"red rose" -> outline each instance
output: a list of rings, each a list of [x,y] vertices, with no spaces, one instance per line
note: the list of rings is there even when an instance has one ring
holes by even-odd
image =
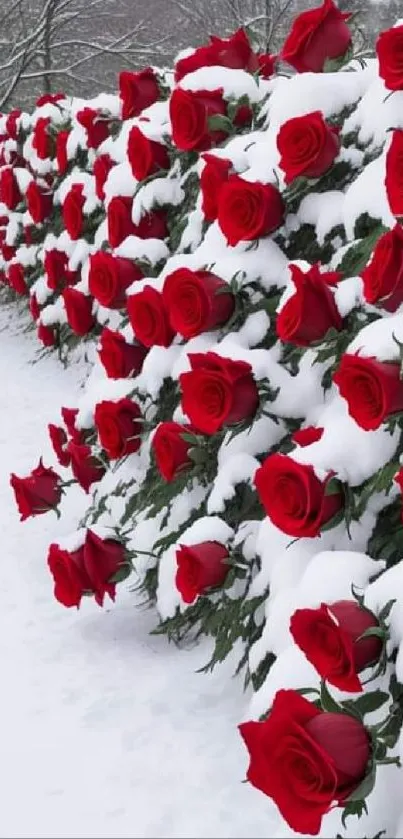
[[[41,310],[36,297],[35,293],[33,293],[30,297],[29,304],[30,314],[34,321],[36,321],[39,319]]]
[[[19,263],[12,263],[8,268],[7,274],[9,286],[19,295],[24,295],[28,294],[28,288],[25,279],[23,266]]]
[[[224,358],[212,352],[205,353],[188,354],[191,367],[191,371],[180,374],[180,383],[182,391],[182,409],[189,418],[193,427],[203,433],[212,435],[223,427],[251,418],[255,415],[259,401],[258,391],[252,373],[252,368],[248,363]]]
[[[297,265],[291,265],[292,280],[295,286],[295,292],[287,301],[279,313],[276,322],[276,330],[279,340],[301,346],[308,346],[325,338],[329,329],[342,330],[343,322],[335,302],[334,295],[329,285],[333,283],[335,277],[339,278],[342,276],[336,272],[320,273],[319,265],[314,265],[305,274]]]
[[[107,400],[98,403],[95,410],[95,422],[101,445],[107,453],[110,459],[118,459],[135,452],[140,448],[141,442],[140,434],[142,429],[141,411],[137,403],[128,398],[122,398],[116,402]]]
[[[133,235],[134,235],[141,239],[148,239],[152,238],[159,239],[164,239],[169,234],[165,210],[157,210],[143,214],[138,224],[133,226]]]
[[[31,181],[26,192],[27,208],[35,224],[41,224],[51,215],[53,207],[53,195],[48,191],[46,191],[38,186],[35,181]]]
[[[275,73],[276,69],[277,55],[261,53],[257,55],[259,70],[259,74],[262,78],[266,79],[270,79]]]
[[[186,75],[206,66],[221,66],[233,69],[241,69],[254,73],[258,67],[257,58],[253,51],[248,38],[244,30],[240,29],[227,39],[222,39],[211,35],[210,43],[197,49],[190,55],[178,60],[175,65],[175,82],[179,81]]]
[[[381,236],[376,245],[370,262],[361,273],[364,287],[364,297],[370,304],[378,303],[386,310],[394,313],[403,301],[403,229],[398,223],[394,228]]]
[[[200,178],[200,185],[202,196],[202,211],[207,221],[215,221],[218,215],[218,202],[221,189],[223,185],[227,182],[232,165],[231,161],[227,159],[218,157],[207,153],[202,156],[205,163]]]
[[[386,157],[386,168],[385,185],[389,204],[392,214],[399,218],[403,218],[403,129],[393,130],[392,139]]]
[[[19,130],[19,120],[23,112],[19,109],[13,109],[8,115],[6,121],[6,129],[8,134],[11,139],[18,140]]]
[[[66,452],[68,456],[74,478],[86,493],[88,493],[92,484],[100,481],[104,475],[106,471],[101,462],[93,454],[90,446],[81,441],[81,437],[75,433],[75,439],[70,440],[66,448]]]
[[[122,335],[105,327],[100,338],[100,347],[98,350],[98,356],[109,378],[115,379],[126,378],[140,373],[148,350],[140,344],[128,343]]]
[[[187,339],[216,328],[227,322],[233,313],[235,306],[235,299],[230,287],[226,282],[208,271],[193,271],[187,268],[179,268],[165,278],[163,290],[163,301],[168,312],[172,329]]]
[[[13,246],[9,246],[5,244],[2,244],[0,248],[0,249],[3,259],[7,262],[11,261],[16,255],[16,248]]]
[[[342,357],[339,367],[333,377],[334,383],[338,386],[341,396],[347,401],[349,414],[362,429],[369,430],[375,430],[392,414],[403,411],[403,383],[400,378],[400,363],[380,362],[374,357],[360,357],[356,355],[346,353]]]
[[[116,248],[129,236],[136,236],[142,239],[155,238],[161,239],[165,238],[168,233],[166,221],[166,215],[163,210],[153,211],[149,213],[145,213],[137,225],[133,223],[132,216],[133,198],[121,196],[116,196],[110,202],[107,209],[108,241],[112,248]]]
[[[46,93],[42,95],[37,99],[36,103],[36,107],[38,108],[46,104],[56,104],[60,101],[65,100],[66,98],[65,94],[61,92],[53,94]]]
[[[183,439],[183,434],[190,433],[191,427],[173,422],[162,422],[158,427],[152,439],[151,444],[158,469],[164,479],[169,482],[173,480],[183,471],[187,469],[192,465],[192,461],[188,455],[191,444]]]
[[[68,437],[65,431],[62,427],[52,424],[48,424],[48,431],[52,446],[58,461],[63,467],[69,467],[71,458],[67,450]]]
[[[29,517],[39,515],[57,507],[61,499],[62,490],[60,476],[55,473],[53,469],[44,467],[41,459],[38,466],[34,469],[30,475],[24,478],[19,478],[13,473],[10,478],[10,483],[15,495],[15,496],[22,522]]]
[[[255,475],[255,485],[261,502],[269,518],[278,529],[290,536],[301,538],[318,536],[323,525],[327,524],[334,516],[342,510],[344,503],[343,493],[339,491],[326,495],[333,473],[328,473],[324,480],[319,479],[311,465],[300,464],[287,455],[276,453],[268,456]]]
[[[48,288],[52,290],[58,290],[63,288],[65,284],[74,284],[78,279],[78,272],[68,270],[69,259],[67,253],[54,249],[45,252],[44,259],[44,268],[46,276]]]
[[[208,541],[188,546],[180,545],[176,552],[177,570],[175,581],[176,586],[184,602],[189,604],[194,602],[198,595],[202,595],[211,588],[219,586],[224,582],[229,570],[229,566],[225,561],[229,555],[225,546],[215,541]]]
[[[93,167],[93,172],[95,179],[96,196],[102,201],[105,199],[105,194],[104,187],[110,171],[116,164],[108,154],[103,154],[96,158]]]
[[[222,185],[218,198],[218,223],[229,244],[234,246],[241,241],[249,241],[268,235],[276,229],[283,223],[284,213],[284,202],[277,188],[270,184],[262,184],[258,182],[248,182],[238,175],[234,174],[229,176],[228,181]]]
[[[77,431],[76,424],[76,420],[78,413],[78,409],[74,409],[63,407],[61,409],[61,414],[65,425],[69,434],[73,437],[81,433]]]
[[[37,331],[37,335],[38,339],[42,342],[45,347],[50,347],[56,345],[56,336],[54,330],[50,327],[43,325],[45,324],[39,323]]]
[[[125,120],[139,115],[142,111],[150,106],[160,99],[160,92],[157,78],[153,70],[149,67],[139,72],[134,72],[124,71],[119,74],[119,93],[122,104],[122,119]]]
[[[320,111],[314,111],[303,116],[290,119],[282,125],[277,135],[277,147],[281,157],[279,165],[285,174],[285,183],[289,184],[297,178],[303,176],[307,178],[318,178],[330,168],[339,153],[340,147],[340,141],[337,130],[327,124]]]
[[[342,13],[333,2],[333,0],[324,0],[323,6],[303,12],[295,18],[290,32],[284,43],[280,56],[285,61],[292,65],[299,72],[319,72],[323,71],[326,60],[336,59],[343,56],[351,45],[352,36],[346,22],[350,17],[350,13]]]
[[[52,543],[49,548],[47,563],[54,580],[54,596],[61,604],[67,607],[79,607],[82,597],[86,594],[90,594],[92,590],[92,585],[85,568],[84,564],[83,549],[82,547],[73,552],[69,552],[61,548],[58,544]]]
[[[169,321],[169,314],[166,308],[162,294],[155,289],[149,286],[145,286],[141,292],[131,295],[127,299],[127,310],[130,322],[136,337],[138,341],[146,347],[151,347],[155,345],[168,347],[172,342],[174,334]]]
[[[398,485],[401,493],[403,493],[403,467],[402,467],[397,474],[394,479],[394,480]],[[402,510],[401,517],[403,522],[403,508]]]
[[[83,232],[84,218],[83,209],[86,199],[83,193],[83,184],[74,184],[70,189],[65,198],[62,205],[62,214],[64,225],[71,239],[75,240],[79,239]]]
[[[172,128],[172,138],[176,147],[183,151],[193,150],[198,151],[207,149],[222,142],[228,135],[228,129],[210,127],[210,119],[216,116],[226,116],[227,106],[223,98],[222,89],[211,91],[192,91],[176,88],[171,95],[169,103],[169,109]]]
[[[13,170],[10,166],[6,168],[2,168],[0,174],[0,201],[4,203],[8,209],[15,210],[18,204],[22,199],[21,193]]]
[[[67,154],[67,145],[70,135],[70,131],[67,130],[58,132],[56,139],[56,159],[58,171],[62,175],[66,173],[69,165],[69,160]]]
[[[294,640],[322,678],[341,690],[356,692],[362,691],[362,686],[357,674],[378,660],[382,651],[382,640],[375,636],[361,637],[368,629],[379,628],[379,622],[373,614],[353,600],[342,600],[329,605],[322,603],[319,609],[298,609],[291,618],[290,630]]]
[[[241,724],[239,729],[250,755],[250,763],[247,774],[248,782],[274,800],[283,818],[295,832],[317,836],[321,826],[322,817],[330,811],[335,801],[341,807],[365,777],[371,754],[370,737],[362,723],[357,719],[345,713],[325,713],[294,690],[279,690],[276,695],[269,715],[263,722],[251,721]]]
[[[308,446],[321,439],[324,429],[311,426],[298,430],[291,435],[291,439],[293,443],[302,447]]]
[[[169,157],[165,144],[151,140],[143,134],[136,125],[130,131],[128,140],[127,155],[134,176],[139,182],[161,170],[165,170],[169,169],[170,163]]]
[[[76,117],[78,122],[86,129],[87,139],[87,145],[89,149],[95,149],[110,136],[110,118],[108,118],[90,108],[85,108],[77,113]]]
[[[51,121],[49,117],[40,117],[36,123],[33,131],[32,146],[40,159],[44,160],[51,157],[52,155],[54,144],[53,139],[49,131],[49,128]]]
[[[376,50],[379,63],[379,75],[384,81],[386,88],[394,91],[403,89],[403,63],[402,59],[403,51],[403,25],[399,25],[381,33],[378,38],[376,45]]]
[[[92,297],[86,295],[72,287],[64,288],[62,293],[65,307],[68,324],[74,333],[80,336],[83,336],[89,333],[95,324],[95,319],[92,313],[93,301]]]
[[[127,300],[126,295],[126,289],[144,276],[142,271],[135,263],[128,259],[114,256],[105,252],[101,251],[90,256],[89,279],[89,291],[103,306],[113,309],[119,309],[125,306]]]

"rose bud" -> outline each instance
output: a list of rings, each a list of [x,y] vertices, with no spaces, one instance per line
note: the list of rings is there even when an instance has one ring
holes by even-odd
[[[12,263],[8,268],[7,274],[8,284],[17,294],[22,295],[28,295],[28,288],[25,279],[23,266],[19,263]]]
[[[341,397],[346,400],[349,414],[360,427],[367,431],[377,429],[390,415],[403,411],[403,383],[400,377],[400,363],[381,362],[371,357],[366,357],[345,353],[342,357],[339,367],[333,377],[333,381],[338,387]]]
[[[207,153],[202,156],[205,163],[200,178],[200,186],[202,197],[202,211],[206,220],[212,222],[216,220],[218,215],[218,202],[222,186],[227,182],[232,166],[232,162],[225,158],[221,158],[211,154]]]
[[[188,454],[191,444],[183,439],[183,435],[191,431],[191,426],[181,424],[174,422],[162,422],[157,428],[151,442],[151,446],[153,451],[157,467],[163,478],[169,482],[175,479],[180,473],[189,469],[192,465],[192,461]]]
[[[228,181],[224,183],[219,193],[218,206],[218,223],[229,245],[234,246],[241,241],[251,241],[270,234],[283,223],[284,213],[284,205],[283,200],[277,188],[271,184],[264,184],[257,182],[249,182],[235,174],[229,176]]]
[[[69,164],[69,160],[67,152],[67,146],[71,131],[67,130],[58,132],[56,139],[56,158],[58,173],[62,175],[66,174]]]
[[[379,305],[388,312],[395,312],[403,301],[403,229],[397,223],[394,228],[388,231],[378,239],[370,261],[361,273],[365,299],[370,303]]]
[[[126,578],[130,572],[130,565],[127,559],[123,544],[113,539],[102,539],[89,529],[86,535],[84,546],[84,565],[92,584],[96,602],[102,607],[105,594],[109,594],[110,599],[115,600],[116,585],[113,578],[118,574],[122,575],[123,570]]]
[[[40,458],[39,464],[30,475],[24,478],[19,478],[13,473],[9,481],[14,492],[22,522],[29,517],[39,515],[56,508],[60,501],[62,492],[61,487],[61,481],[60,477],[53,469],[44,467]]]
[[[332,0],[324,0],[322,6],[302,12],[294,19],[291,30],[285,41],[280,57],[295,68],[299,72],[322,72],[327,60],[333,60],[344,56],[351,44],[352,36],[346,22],[352,14],[341,12]]]
[[[321,439],[324,429],[320,427],[320,428],[311,426],[304,428],[302,428],[296,431],[291,435],[291,439],[293,443],[301,447],[306,447]]]
[[[170,164],[168,152],[165,145],[159,142],[154,141],[145,136],[136,125],[130,131],[128,140],[127,155],[134,177],[140,182],[155,173],[169,169]]]
[[[305,347],[324,339],[328,331],[333,328],[340,332],[343,326],[343,322],[335,302],[334,295],[330,287],[335,278],[341,278],[341,274],[334,272],[329,272],[321,274],[318,265],[313,266],[305,274],[297,265],[290,265],[291,274],[295,289],[294,295],[289,297],[277,316],[276,327],[277,336],[282,341]]]
[[[127,378],[133,375],[138,375],[141,371],[148,349],[140,344],[128,343],[122,335],[105,327],[101,335],[98,355],[108,377],[114,379]]]
[[[177,570],[175,581],[176,586],[184,602],[190,604],[194,602],[198,595],[202,595],[211,588],[219,586],[225,581],[230,567],[225,561],[229,555],[225,546],[215,541],[207,541],[202,543],[191,545],[180,545],[176,552]]]
[[[82,489],[88,494],[92,484],[100,481],[103,477],[106,471],[99,459],[92,453],[91,447],[82,442],[78,435],[75,439],[70,440],[66,448],[66,452],[69,459],[73,476]]]
[[[8,167],[6,168],[2,168],[0,172],[0,201],[5,204],[9,210],[15,210],[22,198],[21,192],[16,177],[12,168]]]
[[[70,465],[71,457],[67,450],[68,437],[65,431],[62,427],[52,424],[48,424],[48,431],[52,446],[58,461],[63,467],[67,467]]]
[[[141,443],[142,420],[140,406],[128,398],[123,398],[117,401],[104,400],[96,405],[94,418],[99,437],[100,443],[108,455],[110,459],[119,459],[137,451],[140,447]]]
[[[285,176],[285,183],[290,185],[297,177],[318,178],[328,171],[339,153],[341,144],[337,129],[327,124],[321,112],[315,111],[299,117],[292,118],[283,123],[277,135],[277,147],[281,156],[279,164]]]
[[[41,310],[38,302],[35,293],[34,293],[30,295],[29,306],[30,313],[33,320],[36,321],[39,319]]]
[[[66,230],[73,241],[77,240],[82,236],[85,217],[84,216],[83,209],[86,199],[83,193],[83,184],[76,183],[71,187],[64,200],[62,206],[62,213],[64,225]]]
[[[38,186],[35,181],[31,181],[26,192],[27,209],[30,214],[32,219],[35,224],[41,224],[51,215],[53,208],[53,198],[50,192]]]
[[[139,115],[142,111],[150,106],[160,99],[160,92],[157,77],[152,69],[149,67],[139,72],[122,71],[119,76],[119,93],[122,104],[122,119],[125,120]]]
[[[127,304],[126,289],[135,282],[143,277],[143,271],[131,260],[100,251],[90,256],[89,265],[89,291],[101,305],[111,309],[121,309]]]
[[[385,185],[390,209],[393,215],[401,219],[403,216],[403,129],[398,129],[393,131],[392,136],[392,140],[386,156],[386,166]]]
[[[151,286],[145,286],[140,293],[130,295],[127,299],[127,310],[130,322],[136,337],[139,342],[146,347],[151,347],[155,345],[168,347],[175,336],[169,321],[169,314],[163,300],[163,295]]]
[[[344,691],[361,692],[362,687],[358,674],[379,659],[383,646],[380,638],[374,635],[361,637],[368,629],[379,628],[379,622],[373,614],[353,600],[341,600],[329,605],[322,603],[318,609],[298,609],[291,618],[290,631],[294,640],[322,678],[339,689]]]
[[[108,205],[107,212],[108,242],[112,248],[116,248],[129,236],[136,236],[142,239],[154,238],[161,239],[165,238],[168,232],[165,212],[161,210],[144,214],[138,224],[134,224],[132,220],[132,215],[133,199],[129,197],[119,196],[115,196]]]
[[[43,324],[44,323],[39,323],[37,331],[37,337],[45,347],[53,347],[56,343],[56,335],[54,329]]]
[[[344,498],[342,491],[326,494],[329,483],[335,474],[329,472],[322,481],[316,475],[312,466],[298,463],[287,455],[276,453],[268,456],[255,475],[255,485],[261,502],[269,518],[278,529],[291,536],[300,538],[315,537],[319,535],[322,527],[343,510]]]
[[[191,370],[180,375],[180,384],[182,391],[182,409],[189,418],[192,425],[196,430],[209,435],[214,434],[222,428],[251,418],[255,415],[259,401],[259,396],[250,365],[245,362],[224,358],[212,352],[188,354]]]
[[[320,831],[322,819],[335,805],[343,807],[349,797],[360,785],[368,771],[371,754],[370,738],[366,729],[358,719],[345,713],[328,713],[322,711],[294,690],[281,690],[276,693],[270,713],[263,722],[249,721],[240,725],[239,730],[249,752],[250,762],[247,774],[248,781],[275,802],[282,816],[293,831],[305,835],[317,835]]]
[[[110,171],[116,164],[108,154],[103,154],[96,159],[93,165],[93,172],[95,179],[96,195],[101,201],[105,201],[105,192],[104,188]]]
[[[76,118],[79,123],[85,128],[87,137],[87,145],[89,149],[95,149],[110,136],[110,119],[106,118],[96,111],[87,107],[77,113]]]
[[[54,249],[45,252],[44,259],[44,267],[48,288],[55,291],[60,290],[66,285],[73,285],[78,279],[78,272],[68,270],[69,258],[65,252]]]
[[[32,146],[41,160],[45,160],[51,157],[54,149],[54,142],[50,133],[49,132],[49,128],[51,121],[49,117],[40,117],[37,121],[34,128],[32,138]]]
[[[64,288],[62,293],[65,307],[68,324],[74,333],[80,336],[83,336],[89,333],[95,324],[95,319],[92,313],[93,302],[93,298],[84,294],[72,287]]]
[[[233,313],[235,306],[235,300],[230,286],[224,281],[210,272],[201,270],[193,271],[187,268],[179,268],[165,278],[162,295],[165,306],[168,312],[172,329],[187,339],[216,328],[227,322]]]
[[[402,62],[403,40],[403,25],[399,25],[381,33],[378,38],[376,45],[376,50],[379,63],[379,75],[384,82],[387,89],[395,91],[398,90],[403,90],[403,66]]]
[[[61,409],[61,413],[63,421],[70,436],[75,437],[75,435],[81,433],[76,426],[76,421],[78,413],[78,409],[75,409],[63,407]]]

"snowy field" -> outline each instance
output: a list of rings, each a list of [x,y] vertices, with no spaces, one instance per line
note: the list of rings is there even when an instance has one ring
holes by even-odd
[[[209,657],[205,644],[184,651],[168,645],[166,638],[151,638],[148,633],[155,625],[155,613],[134,608],[134,596],[120,586],[115,606],[101,610],[89,599],[79,611],[62,609],[52,596],[52,581],[44,562],[49,542],[74,529],[84,505],[81,491],[71,493],[61,522],[51,515],[20,523],[9,482],[10,471],[26,475],[35,464],[38,450],[46,452],[47,464],[53,463],[45,428],[63,405],[75,405],[77,390],[77,369],[64,370],[53,356],[32,367],[38,347],[35,337],[21,334],[21,323],[14,308],[0,308],[1,452],[1,505],[2,561],[0,595],[2,676],[0,698],[0,773],[1,782],[0,837],[192,837],[270,837],[273,805],[250,786],[242,783],[242,771],[246,769],[246,752],[236,729],[248,706],[239,679],[232,679],[229,663],[209,676],[194,673]]]

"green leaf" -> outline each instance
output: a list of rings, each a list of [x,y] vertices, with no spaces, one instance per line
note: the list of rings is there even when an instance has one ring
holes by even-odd
[[[208,126],[209,130],[213,132],[218,131],[222,131],[228,134],[232,133],[233,129],[232,123],[230,119],[224,115],[216,114],[208,118]]]
[[[389,617],[392,608],[397,601],[395,600],[397,599],[390,599],[381,610],[378,615],[378,619],[380,623],[385,623]]]
[[[336,477],[332,477],[326,484],[325,492],[325,496],[338,495],[342,490],[342,485],[340,481]]]
[[[360,784],[350,795],[347,800],[347,804],[352,803],[364,802],[364,799],[371,793],[373,789],[375,784],[376,774],[376,764],[373,762],[368,773]]]
[[[347,804],[344,808],[341,819],[343,827],[346,828],[346,820],[349,815],[354,815],[361,819],[362,814],[368,812],[365,800],[361,800],[359,801],[352,801]]]
[[[336,702],[331,695],[327,688],[324,680],[322,680],[320,690],[320,700],[323,710],[328,712],[335,713],[343,713],[343,707]]]
[[[380,690],[374,690],[376,691],[366,693],[354,700],[349,700],[350,707],[354,707],[354,710],[363,718],[365,714],[373,712],[383,706],[389,699],[389,694]]]

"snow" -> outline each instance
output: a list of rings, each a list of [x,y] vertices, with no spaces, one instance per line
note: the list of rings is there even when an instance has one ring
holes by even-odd
[[[54,421],[62,405],[73,406],[77,399],[78,368],[63,369],[53,356],[33,365],[38,345],[14,318],[14,307],[0,309],[0,357],[3,407],[0,440],[3,467],[0,488],[3,523],[3,562],[0,593],[2,682],[0,701],[2,803],[1,834],[12,839],[23,836],[38,839],[138,837],[267,837],[272,833],[274,808],[252,788],[242,783],[247,761],[236,727],[246,708],[240,680],[231,680],[231,662],[209,675],[195,673],[211,656],[207,642],[182,650],[168,644],[166,638],[150,637],[149,632],[155,625],[155,613],[136,609],[134,595],[120,586],[116,605],[110,604],[102,612],[88,599],[79,611],[63,609],[52,597],[52,583],[45,560],[49,543],[70,537],[82,512],[83,496],[79,490],[70,490],[60,523],[51,514],[20,524],[9,484],[9,472],[26,475],[36,463],[40,449],[48,466],[53,462],[46,431],[47,422]]]

